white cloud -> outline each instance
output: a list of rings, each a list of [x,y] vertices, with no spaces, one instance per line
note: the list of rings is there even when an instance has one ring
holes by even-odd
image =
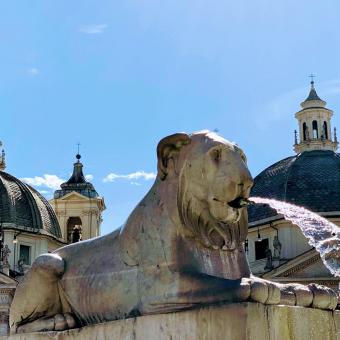
[[[85,179],[88,181],[92,181],[94,178],[95,177],[91,174],[87,174],[89,175],[85,175]]]
[[[29,68],[27,71],[29,75],[33,76],[37,76],[40,72],[39,69],[32,67],[34,68]]]
[[[94,34],[101,34],[107,29],[108,25],[104,24],[95,24],[93,25],[85,25],[80,27],[79,30],[81,33],[93,35]]]
[[[56,190],[60,188],[61,183],[65,182],[65,180],[58,177],[59,176],[46,174],[42,176],[44,177],[36,176],[32,178],[21,178],[22,181],[26,183],[35,187],[46,187],[50,189]]]
[[[152,172],[148,173],[144,171],[138,171],[136,172],[124,175],[120,174],[111,173],[106,176],[103,180],[103,182],[112,182],[117,179],[123,179],[131,181],[132,180],[136,180],[132,182],[129,183],[136,185],[137,181],[136,183],[135,181],[141,179],[146,180],[151,180],[156,178],[156,174]]]
[[[137,182],[130,182],[131,185],[140,186],[141,184]]]

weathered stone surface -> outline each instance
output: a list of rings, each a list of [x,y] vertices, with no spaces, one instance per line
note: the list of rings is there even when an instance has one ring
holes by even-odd
[[[62,332],[32,333],[10,335],[9,340],[41,340],[46,339],[69,340],[75,339],[90,340],[94,339],[99,340],[109,339],[114,340],[136,339],[140,340],[161,339],[207,339],[258,340],[333,340],[340,339],[340,312],[334,312],[317,309],[287,306],[271,306],[255,303],[240,303],[227,305],[206,307],[188,311],[165,314],[151,315],[123,320],[119,320]]]

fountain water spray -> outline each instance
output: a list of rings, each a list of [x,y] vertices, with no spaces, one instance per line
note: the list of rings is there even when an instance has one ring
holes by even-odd
[[[314,247],[319,252],[323,262],[333,275],[340,277],[340,228],[326,219],[317,214],[310,211],[302,207],[272,199],[268,199],[259,197],[252,197],[248,200],[257,204],[266,204],[284,216],[285,219],[290,221],[299,227],[308,241],[310,245]]]

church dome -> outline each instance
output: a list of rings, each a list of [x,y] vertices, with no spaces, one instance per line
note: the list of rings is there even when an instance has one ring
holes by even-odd
[[[332,212],[336,215],[340,215],[340,155],[334,151],[322,150],[315,150],[313,151],[306,151],[299,154],[282,160],[272,165],[260,173],[254,180],[254,185],[251,192],[251,196],[257,196],[267,198],[276,199],[304,207],[315,212],[324,213],[328,213]],[[248,211],[249,215],[249,222],[253,222],[277,216],[277,212],[265,205],[255,205],[249,207]]]
[[[43,234],[60,239],[62,236],[60,227],[56,216],[52,208],[43,196],[30,186],[22,182],[18,179],[5,172],[0,171],[0,221],[4,228],[23,230],[24,231]]]

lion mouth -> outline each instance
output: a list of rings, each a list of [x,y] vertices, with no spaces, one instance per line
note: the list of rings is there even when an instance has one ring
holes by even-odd
[[[218,199],[214,197],[213,200],[222,204],[226,206],[232,207],[232,208],[236,209],[240,209],[247,206],[252,203],[248,200],[249,199],[240,196],[233,200],[229,202],[225,202]]]
[[[238,197],[232,201],[228,203],[228,205],[234,208],[239,209],[247,206],[251,204],[251,202],[246,198],[242,197]]]

